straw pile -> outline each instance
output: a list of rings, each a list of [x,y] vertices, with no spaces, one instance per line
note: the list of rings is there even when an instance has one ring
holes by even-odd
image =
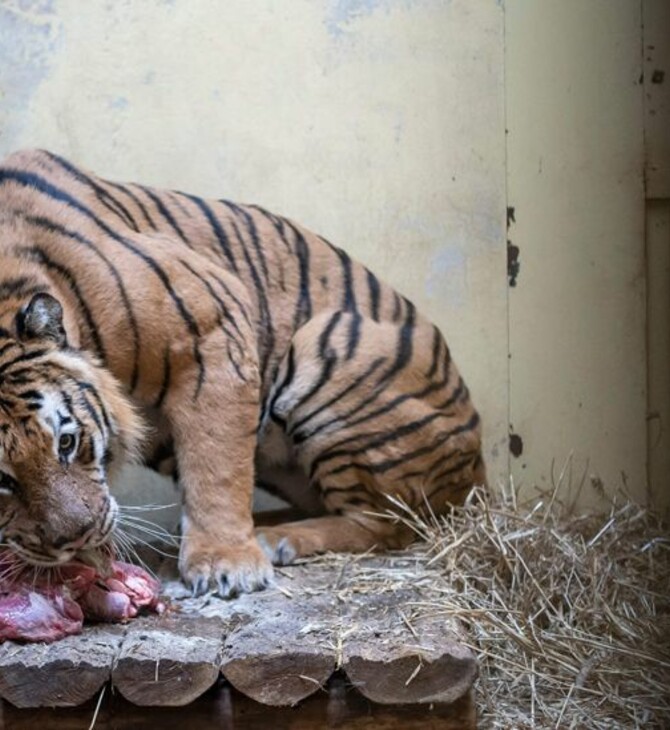
[[[415,613],[441,613],[459,617],[468,630],[470,645],[478,656],[481,670],[476,693],[481,728],[670,728],[670,538],[654,514],[626,499],[612,503],[607,515],[574,517],[558,497],[558,489],[529,505],[518,505],[513,488],[493,497],[474,491],[467,504],[447,518],[414,514],[398,503],[394,511],[426,541],[414,548],[421,556],[419,573],[433,572],[432,596],[439,596],[413,607]]]

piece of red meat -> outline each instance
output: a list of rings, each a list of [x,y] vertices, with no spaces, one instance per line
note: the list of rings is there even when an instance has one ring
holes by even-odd
[[[0,640],[15,639],[29,641],[52,641],[81,631],[84,619],[109,622],[125,621],[136,616],[141,608],[145,608],[160,613],[165,608],[159,599],[160,583],[139,567],[112,560],[105,575],[89,565],[77,562],[72,562],[46,573],[37,573],[29,566],[23,565],[11,551],[0,551]]]
[[[63,587],[59,586],[43,592],[24,586],[14,587],[10,593],[0,592],[0,641],[9,640],[41,641],[50,642],[68,635],[79,633],[82,628],[84,616],[81,607],[67,595]]]
[[[164,608],[159,599],[160,583],[141,568],[130,564],[113,561],[111,567],[112,571],[109,577],[101,578],[81,595],[79,602],[87,618],[102,621],[121,621],[135,617],[141,608],[148,608],[160,613]]]

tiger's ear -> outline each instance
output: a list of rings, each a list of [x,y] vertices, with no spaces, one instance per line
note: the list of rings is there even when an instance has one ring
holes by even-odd
[[[60,348],[68,344],[63,323],[63,309],[59,301],[49,294],[45,293],[37,293],[30,301],[17,315],[17,329],[19,337],[22,341],[39,339],[54,341]]]

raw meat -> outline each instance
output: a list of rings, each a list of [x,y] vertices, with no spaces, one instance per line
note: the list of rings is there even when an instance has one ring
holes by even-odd
[[[24,586],[13,588],[11,593],[1,592],[0,597],[0,640],[18,640],[50,642],[68,635],[79,633],[82,628],[84,616],[82,610],[78,604],[66,595],[62,587],[58,587],[43,593]]]
[[[109,622],[125,621],[136,616],[141,608],[145,608],[160,613],[165,608],[159,599],[160,583],[139,567],[112,560],[104,573],[84,563],[72,562],[58,568],[40,572],[29,566],[21,564],[14,554],[7,550],[0,552],[0,640],[52,641],[81,631],[84,619]]]

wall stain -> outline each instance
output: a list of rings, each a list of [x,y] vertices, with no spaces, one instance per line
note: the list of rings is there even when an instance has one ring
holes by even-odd
[[[329,9],[324,22],[329,35],[335,39],[340,38],[351,31],[350,27],[357,19],[371,16],[377,9],[385,9],[387,13],[396,6],[406,10],[419,3],[421,0],[330,0]]]
[[[522,455],[523,451],[523,441],[520,435],[514,433],[510,433],[509,440],[509,447],[510,451],[514,457],[518,458]]]
[[[517,283],[517,279],[520,271],[520,251],[519,247],[515,245],[508,238],[507,243],[507,264],[508,282],[510,287],[515,287]],[[507,227],[508,233],[512,224],[516,222],[515,206],[507,206]]]
[[[17,109],[27,110],[33,97],[50,71],[61,37],[61,30],[53,0],[24,0],[20,2],[5,2],[0,5],[0,126],[2,130],[2,152],[8,152],[19,146],[16,141],[25,122],[25,114],[16,114]]]
[[[508,282],[510,287],[516,287],[518,277],[520,270],[520,249],[509,240],[507,240],[507,264]]]

